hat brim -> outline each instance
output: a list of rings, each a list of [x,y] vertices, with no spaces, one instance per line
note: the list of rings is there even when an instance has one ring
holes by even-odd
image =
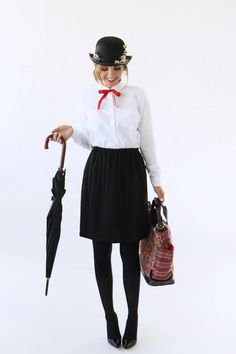
[[[106,66],[106,65],[109,66],[116,66],[128,64],[132,58],[132,56],[126,55],[127,62],[125,63],[114,63],[104,62],[106,63],[99,61],[98,61],[93,58],[94,54],[90,53],[89,54],[90,59],[94,62],[94,63]]]

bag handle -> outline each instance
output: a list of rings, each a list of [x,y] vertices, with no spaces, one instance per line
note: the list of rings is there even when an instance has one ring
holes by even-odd
[[[163,203],[158,197],[156,197],[153,199],[152,206],[153,208],[154,206],[157,210],[160,216],[161,219],[161,208],[162,208],[164,216],[165,216],[167,222],[168,222],[167,209],[167,208]]]
[[[61,138],[63,147],[62,145],[62,151],[60,163],[59,170],[63,170],[65,158],[66,148],[66,141],[63,137],[62,135]],[[53,134],[51,134],[46,138],[44,146],[45,149],[48,149],[48,145],[50,138],[53,138]]]
[[[161,231],[161,230],[165,231],[164,230],[168,224],[167,208],[159,198],[155,197],[152,202],[152,206],[151,207],[153,211],[154,209],[156,216],[156,225],[157,229]],[[163,220],[161,213],[161,208],[162,210],[166,220]]]

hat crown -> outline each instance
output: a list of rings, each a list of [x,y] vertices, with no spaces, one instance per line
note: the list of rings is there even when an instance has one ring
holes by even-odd
[[[124,43],[120,38],[114,37],[104,37],[100,39],[99,39],[96,45],[96,53],[102,55],[108,54],[111,55],[117,54],[121,56],[123,54],[124,50],[123,46],[124,44]]]

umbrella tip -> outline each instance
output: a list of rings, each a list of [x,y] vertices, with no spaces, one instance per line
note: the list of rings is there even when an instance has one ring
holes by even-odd
[[[48,293],[49,279],[48,277],[46,283],[45,295],[46,297]]]

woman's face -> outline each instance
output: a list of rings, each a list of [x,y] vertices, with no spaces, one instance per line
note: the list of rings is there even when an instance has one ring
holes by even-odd
[[[117,84],[121,79],[122,74],[124,70],[124,69],[123,65],[117,66],[108,66],[98,65],[98,67],[97,69],[100,75],[101,80],[103,85],[109,88],[110,88]]]

